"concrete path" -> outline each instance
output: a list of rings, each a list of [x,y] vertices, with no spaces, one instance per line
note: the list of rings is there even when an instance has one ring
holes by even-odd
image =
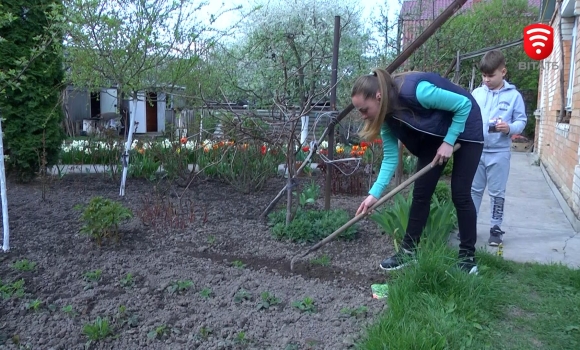
[[[507,187],[502,230],[506,232],[504,236],[503,252],[504,258],[520,262],[562,263],[574,268],[580,268],[580,235],[575,232],[564,211],[570,209],[561,207],[557,197],[561,195],[552,191],[551,179],[545,177],[540,166],[534,164],[535,157],[530,153],[525,152],[513,152],[509,179]],[[478,223],[478,237],[477,248],[497,253],[497,248],[488,246],[487,242],[489,237],[491,211],[489,196],[486,190],[479,214]],[[458,242],[453,234],[453,244],[457,246]]]

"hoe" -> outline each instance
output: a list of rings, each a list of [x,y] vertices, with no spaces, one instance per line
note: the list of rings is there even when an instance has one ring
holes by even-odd
[[[410,177],[405,181],[381,198],[364,213],[359,214],[321,241],[310,248],[309,250],[302,254],[295,256],[291,261],[290,269],[293,270],[294,264],[296,259],[304,257],[314,251],[315,251],[335,238],[351,226],[368,215],[374,210],[414,182],[419,178],[431,170],[431,169],[437,165],[430,163]],[[455,152],[460,148],[460,144],[455,144],[453,151]]]

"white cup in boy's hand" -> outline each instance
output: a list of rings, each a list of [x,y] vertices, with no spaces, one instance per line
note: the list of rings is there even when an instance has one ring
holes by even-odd
[[[494,117],[489,120],[488,127],[488,132],[491,133],[496,133],[500,132],[497,128],[497,124],[501,122],[501,117]]]
[[[508,134],[510,130],[509,124],[506,123],[502,121],[501,121],[496,124],[496,130],[503,133]]]

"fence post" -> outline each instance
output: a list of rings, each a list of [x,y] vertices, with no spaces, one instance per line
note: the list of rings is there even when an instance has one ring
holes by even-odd
[[[4,252],[9,251],[9,224],[7,194],[6,184],[5,167],[5,163],[3,143],[3,133],[1,123],[2,123],[1,112],[0,114],[0,190],[2,206],[3,228],[3,244],[2,248]]]
[[[330,202],[332,182],[333,167],[331,163],[334,159],[335,139],[335,124],[334,119],[336,116],[336,93],[338,60],[340,35],[340,16],[335,16],[334,31],[333,54],[331,70],[331,90],[330,103],[332,112],[330,112],[331,118],[329,118],[328,133],[328,152],[327,156],[329,163],[326,164],[325,193],[325,210],[330,210]]]

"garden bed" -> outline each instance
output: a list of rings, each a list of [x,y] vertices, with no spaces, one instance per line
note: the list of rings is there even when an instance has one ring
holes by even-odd
[[[46,186],[46,200],[42,200],[43,187],[42,180],[26,185],[7,183],[11,231],[11,252],[0,254],[0,279],[5,287],[23,278],[23,295],[0,299],[0,346],[65,349],[82,348],[88,341],[86,324],[94,324],[99,317],[110,322],[111,335],[92,344],[91,348],[140,349],[224,349],[241,348],[264,349],[347,349],[385,307],[385,301],[371,298],[371,284],[384,282],[387,276],[377,268],[380,260],[392,253],[393,245],[389,237],[380,233],[377,225],[369,220],[360,221],[355,239],[351,241],[333,241],[295,264],[294,271],[290,271],[290,260],[312,246],[274,239],[267,224],[259,220],[259,215],[284,185],[284,179],[270,179],[261,192],[244,195],[221,183],[212,181],[197,182],[188,189],[137,179],[128,179],[125,198],[119,197],[119,183],[101,174],[68,174],[62,178],[54,177]],[[121,237],[119,243],[106,241],[100,247],[79,232],[82,225],[77,204],[87,204],[94,195],[121,201],[136,215],[120,227]],[[331,202],[332,209],[345,209],[351,218],[364,196],[333,195]],[[305,312],[294,305],[308,298],[313,299],[315,312]],[[265,291],[279,300],[274,306],[262,303]],[[13,264],[24,259],[36,264],[30,272],[25,262],[18,270]],[[321,209],[325,200],[321,195],[316,204]],[[172,202],[174,215],[167,204]],[[181,205],[176,205],[182,193]],[[308,309],[308,301],[301,306]]]

